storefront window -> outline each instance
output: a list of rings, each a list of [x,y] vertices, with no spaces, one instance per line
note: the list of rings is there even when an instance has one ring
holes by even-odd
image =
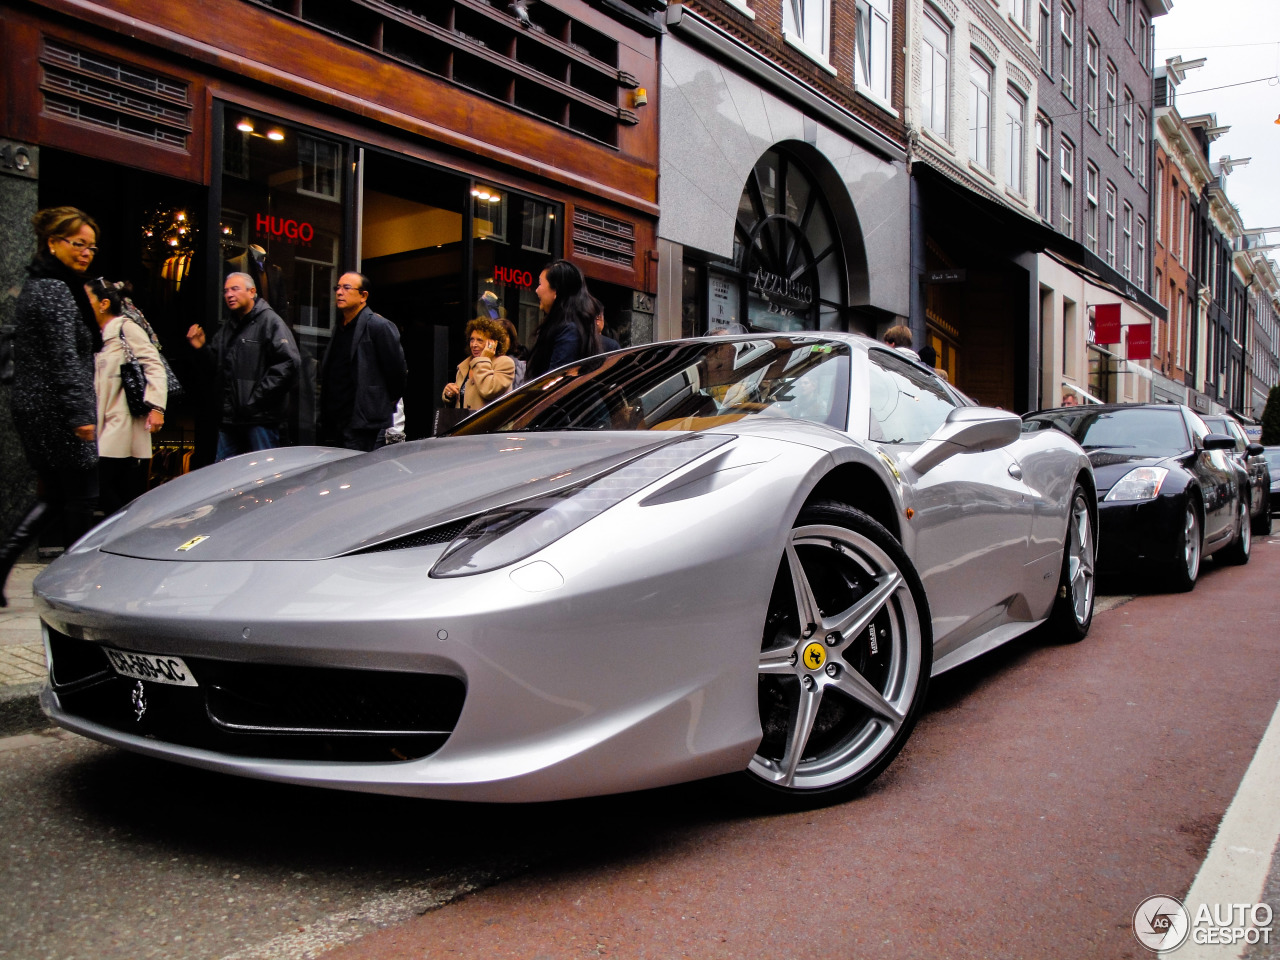
[[[558,205],[479,183],[472,187],[473,211],[474,316],[508,319],[515,325],[520,343],[526,347],[531,345],[541,316],[535,292],[541,271],[549,261],[559,256],[561,209]]]

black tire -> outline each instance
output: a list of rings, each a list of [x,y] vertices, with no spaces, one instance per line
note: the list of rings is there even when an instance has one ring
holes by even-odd
[[[1082,484],[1076,484],[1072,496],[1067,530],[1065,535],[1060,578],[1054,603],[1046,625],[1050,636],[1060,642],[1070,643],[1082,640],[1089,633],[1095,604],[1094,566],[1096,555],[1096,541],[1093,535],[1093,522],[1089,507],[1089,494]]]
[[[1272,532],[1272,523],[1270,493],[1268,489],[1263,489],[1262,494],[1263,507],[1260,515],[1253,519],[1252,531],[1255,536],[1269,536]]]
[[[932,663],[931,624],[924,587],[901,545],[884,527],[862,512],[837,502],[817,502],[802,509],[779,564],[761,644],[758,691],[762,741],[745,774],[754,791],[772,805],[794,808],[834,802],[862,789],[886,768],[908,739],[924,700]]]
[[[1184,519],[1179,540],[1178,556],[1174,558],[1171,570],[1172,587],[1177,592],[1189,592],[1194,588],[1198,575],[1203,554],[1203,528],[1196,505],[1189,498],[1184,504]]]
[[[1239,502],[1238,509],[1238,522],[1236,534],[1236,538],[1228,547],[1224,548],[1221,555],[1224,562],[1236,565],[1243,565],[1248,563],[1251,555],[1252,531],[1248,500],[1242,497]]]

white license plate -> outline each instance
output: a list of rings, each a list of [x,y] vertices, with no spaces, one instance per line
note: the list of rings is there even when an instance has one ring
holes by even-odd
[[[180,657],[165,655],[155,655],[117,650],[103,647],[113,669],[120,675],[135,679],[165,684],[196,687],[198,685],[191,672]]]

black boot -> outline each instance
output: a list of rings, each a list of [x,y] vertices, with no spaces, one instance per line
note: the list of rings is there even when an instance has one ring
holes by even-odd
[[[4,594],[4,585],[12,568],[28,545],[33,541],[43,527],[49,515],[49,504],[43,501],[38,501],[11,531],[0,548],[0,608],[7,606],[7,600]]]

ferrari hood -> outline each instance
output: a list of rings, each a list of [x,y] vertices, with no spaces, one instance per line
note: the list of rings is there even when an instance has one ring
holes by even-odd
[[[648,432],[491,435],[450,437],[385,447],[370,454],[332,460],[292,474],[276,475],[247,470],[243,481],[212,495],[206,494],[140,526],[122,523],[123,531],[99,547],[109,553],[154,560],[203,561],[314,560],[365,549],[405,535],[475,515],[492,508],[579,483],[645,453],[688,436]]]

